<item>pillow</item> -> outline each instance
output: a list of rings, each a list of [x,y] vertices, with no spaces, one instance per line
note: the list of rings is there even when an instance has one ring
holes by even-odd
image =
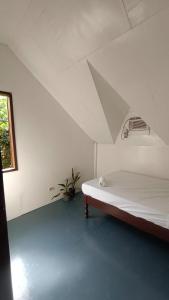
[[[106,187],[107,185],[107,183],[104,177],[102,175],[99,179],[99,185],[103,187]]]

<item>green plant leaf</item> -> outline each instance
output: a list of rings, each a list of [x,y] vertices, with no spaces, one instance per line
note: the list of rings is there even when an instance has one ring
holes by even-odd
[[[65,187],[65,184],[57,184],[60,186]]]
[[[60,196],[60,193],[57,194],[52,197],[52,200],[57,197]]]
[[[79,173],[77,173],[74,180],[74,183],[77,183],[79,181],[80,177]]]
[[[74,181],[74,169],[72,167],[72,178]]]

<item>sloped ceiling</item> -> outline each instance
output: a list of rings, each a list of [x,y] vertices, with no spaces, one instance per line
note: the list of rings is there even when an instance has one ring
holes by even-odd
[[[168,4],[168,0],[124,0],[124,4],[126,8],[129,19],[132,26],[133,27],[146,20],[154,15],[167,7],[169,3]]]
[[[122,97],[129,105],[133,111],[137,112],[166,143],[169,144],[169,120],[168,116],[169,108],[169,86],[168,82],[169,74],[169,37],[168,33],[169,17],[169,12],[168,10],[148,20],[148,21],[132,30],[127,34],[113,42],[110,45],[89,58],[90,62],[95,66],[98,71]]]
[[[127,115],[129,111],[129,107],[128,105],[120,96],[111,86],[96,70],[89,62],[89,67],[99,96],[102,106],[105,115],[107,120],[114,144],[120,131],[125,118]]]
[[[101,103],[88,66],[87,62],[82,62],[75,67],[70,69],[66,72],[60,75],[57,81],[57,86],[55,94],[57,98],[60,103],[64,108],[86,133],[95,141],[102,143],[111,143],[113,142],[111,134]]]
[[[169,74],[169,59],[168,55],[169,41],[168,31],[169,21],[169,0],[163,0],[73,0],[12,0],[0,0],[0,42],[8,45],[18,57],[41,83],[55,98],[64,108],[84,131],[94,140],[101,143],[111,143],[115,141],[118,129],[124,116],[123,108],[120,108],[118,125],[111,120],[118,102],[123,103],[126,108],[129,106],[146,120],[165,142],[169,144],[169,119],[167,115],[169,107],[169,86],[168,82]],[[92,68],[88,66],[87,61],[91,64]],[[105,108],[109,104],[109,110]]]
[[[54,68],[58,74],[59,73],[68,68],[78,61],[110,41],[128,30],[129,26],[128,20],[122,3],[118,0],[68,0],[39,0],[33,1],[27,0],[27,10],[23,13],[20,21],[11,27],[10,40],[10,45],[23,56],[28,59],[28,62],[34,65],[38,54],[29,51],[30,48],[37,48],[40,55],[44,57]],[[18,2],[18,1],[22,2],[22,0],[13,0]]]

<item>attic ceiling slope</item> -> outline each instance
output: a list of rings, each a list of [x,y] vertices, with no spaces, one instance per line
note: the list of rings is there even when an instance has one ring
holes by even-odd
[[[23,16],[27,10],[31,1],[32,0],[12,0],[14,1],[8,0],[0,0],[0,43],[8,44],[9,47],[10,38],[9,40],[9,38],[11,35],[14,29],[17,25],[22,20]]]
[[[168,81],[169,75],[169,58],[168,54],[169,44],[169,37],[168,33],[169,23],[169,9],[157,15],[141,25],[114,41],[107,47],[96,54],[90,56],[89,61],[105,79],[121,96],[128,104],[135,111],[140,115],[167,144],[169,143],[169,120],[168,116],[169,106],[169,85]]]
[[[169,1],[167,0],[124,0],[124,4],[126,8],[127,13],[131,24],[132,26],[133,27],[139,24],[148,19],[157,13],[166,8],[169,7]]]
[[[58,73],[68,68],[78,61],[118,36],[129,30],[129,23],[123,6],[121,0],[68,0],[57,1],[55,0],[37,0],[31,2],[19,23],[11,28],[11,35],[10,46],[13,47],[13,43],[18,46],[19,52],[24,46],[24,55],[29,57],[29,47],[35,47],[39,49],[40,55],[43,55],[55,68]],[[36,56],[32,53],[32,60],[36,65]],[[26,37],[29,37],[29,42],[25,48]]]
[[[31,53],[31,58],[29,49],[37,48],[40,56],[43,56],[48,62],[54,66],[56,72],[59,73],[68,68],[78,61],[101,48],[130,29],[131,23],[133,27],[144,21],[145,21],[153,15],[169,6],[169,0],[144,0],[140,1],[136,0],[85,0],[61,0],[38,0],[34,1],[28,0],[16,0],[12,1],[6,0],[0,0],[0,33],[0,38],[5,36],[9,46],[13,49],[18,49],[18,53],[20,53],[28,60],[30,64],[36,64],[37,56]],[[8,18],[8,22],[4,21]]]
[[[121,98],[111,86],[97,71],[89,62],[89,67],[92,74],[93,79],[103,108],[103,110],[105,114],[109,128],[112,135],[113,142],[115,143],[118,135],[120,132],[123,122],[129,111],[129,107],[127,103]]]
[[[53,87],[53,90],[55,94],[55,97],[61,105],[66,111],[84,131],[90,138],[98,143],[112,143],[112,138],[103,109],[94,84],[89,68],[86,62],[84,62],[77,65],[76,68],[72,68],[61,74],[58,78]]]

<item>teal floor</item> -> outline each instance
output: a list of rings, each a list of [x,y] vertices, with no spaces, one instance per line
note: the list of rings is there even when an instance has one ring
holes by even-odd
[[[9,222],[9,231],[12,271],[15,300],[169,300],[169,245],[140,232],[129,226],[108,216],[105,216],[96,210],[90,210],[92,217],[87,220],[84,217],[82,195],[79,193],[73,201],[69,202],[59,201],[45,207],[39,209],[17,219]]]

